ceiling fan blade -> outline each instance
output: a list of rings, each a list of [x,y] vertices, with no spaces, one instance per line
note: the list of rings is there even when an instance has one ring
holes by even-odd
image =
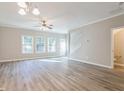
[[[46,28],[53,29],[53,28],[49,26],[45,26],[48,27]]]
[[[54,25],[50,25],[48,26],[52,26]]]

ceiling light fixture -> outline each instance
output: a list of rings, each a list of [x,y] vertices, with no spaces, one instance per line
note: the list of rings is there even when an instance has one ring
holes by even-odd
[[[44,27],[40,27],[40,30],[44,31],[48,31],[48,28]]]
[[[41,12],[37,9],[39,8],[34,8],[32,12],[34,15],[39,15],[40,13]]]
[[[40,13],[39,9],[37,7],[33,7],[33,3],[27,2],[18,2],[17,4],[21,9],[17,12],[21,15],[26,15],[26,13],[32,13],[34,15],[39,15]]]
[[[17,12],[21,15],[26,15],[26,13],[24,9],[21,9]]]

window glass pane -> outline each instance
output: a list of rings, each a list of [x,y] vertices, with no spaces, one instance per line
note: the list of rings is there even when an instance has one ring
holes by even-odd
[[[36,52],[40,53],[45,52],[45,41],[43,37],[36,37],[35,44],[36,42]]]
[[[48,38],[48,52],[56,52],[56,39],[51,37],[52,38]]]
[[[66,43],[65,39],[60,39],[60,53],[61,55],[65,55],[66,51]]]
[[[32,53],[33,51],[33,38],[30,36],[23,36],[22,39],[22,53]]]

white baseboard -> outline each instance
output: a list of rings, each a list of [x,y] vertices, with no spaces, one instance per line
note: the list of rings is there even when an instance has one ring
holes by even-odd
[[[108,66],[100,64],[94,63],[84,60],[80,60],[72,58],[67,58],[70,60],[78,61],[79,62],[83,62],[84,63],[93,65],[103,67],[111,69],[114,68],[112,66]]]
[[[14,59],[4,60],[0,60],[0,62],[9,62],[22,61],[27,60],[40,59],[51,58],[64,57],[62,56],[48,56],[46,57],[38,57],[30,58],[26,58]]]
[[[0,60],[0,63],[5,62],[12,62],[14,60]]]

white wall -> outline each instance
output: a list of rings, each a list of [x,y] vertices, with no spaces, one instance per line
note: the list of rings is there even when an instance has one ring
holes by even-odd
[[[123,63],[124,65],[124,28],[120,29],[119,28],[119,32],[118,30],[114,35],[114,52],[115,56],[121,56],[120,60],[119,61],[118,59],[119,63]],[[116,31],[116,30],[115,29],[115,31]]]
[[[119,15],[121,16],[118,16],[95,23],[84,26],[70,31],[70,58],[75,59],[82,61],[87,62],[91,64],[95,64],[107,67],[112,67],[111,60],[111,29],[114,28],[122,26],[124,26],[124,15]]]
[[[41,57],[39,58],[49,57],[62,56],[60,55],[59,42],[59,38],[66,38],[66,35],[64,34],[51,33],[36,31],[29,30],[23,29],[14,28],[4,27],[0,27],[0,59],[1,63],[3,61],[10,60],[21,59],[34,58]],[[23,35],[27,35],[35,37],[35,36],[39,36],[50,37],[50,36],[58,38],[57,39],[57,52],[55,53],[51,53],[35,54],[37,53],[29,54],[22,54],[22,50],[21,39]]]

